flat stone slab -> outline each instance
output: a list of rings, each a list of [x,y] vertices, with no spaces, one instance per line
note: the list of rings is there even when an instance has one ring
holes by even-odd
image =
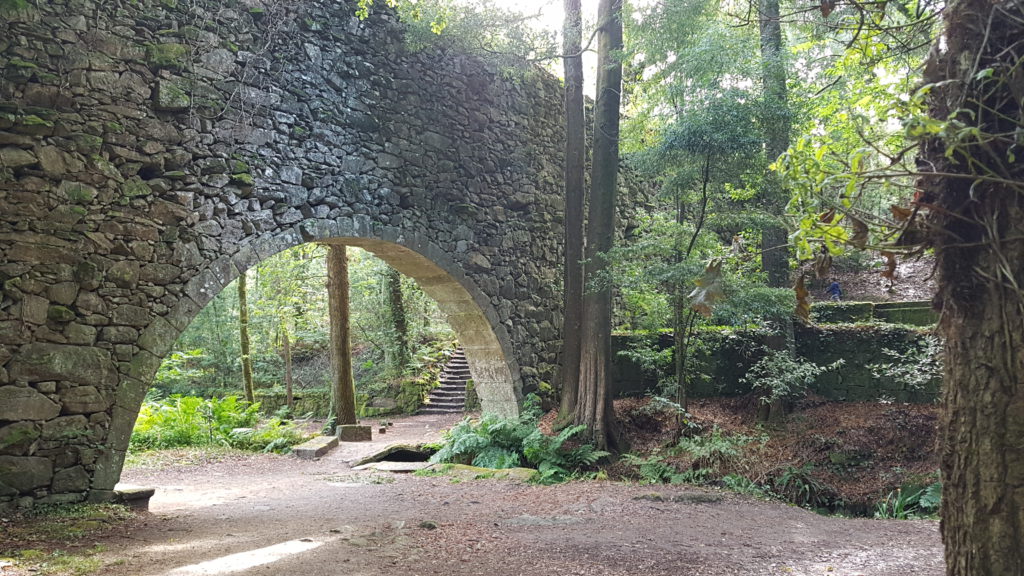
[[[533,469],[520,467],[505,469],[492,469],[460,464],[439,463],[432,464],[424,469],[435,471],[440,474],[465,480],[493,479],[501,479],[527,483],[538,472]]]
[[[401,462],[384,461],[380,462],[373,462],[354,467],[353,470],[357,471],[364,470],[370,470],[383,471],[395,473],[409,473],[424,469],[432,465],[428,462]]]
[[[419,445],[396,443],[398,444],[391,444],[372,454],[355,461],[352,465],[356,468],[370,463],[387,461],[394,462],[404,462],[421,463],[426,461],[432,453],[424,451]]]
[[[340,425],[337,431],[339,440],[345,442],[367,442],[372,441],[372,430],[370,426],[360,425]]]
[[[155,494],[155,488],[126,484],[118,484],[115,488],[113,494],[113,502],[124,504],[133,509],[145,511],[148,510],[150,498]]]
[[[318,458],[324,455],[334,448],[338,446],[339,442],[338,438],[334,436],[318,436],[308,441],[293,447],[291,452],[300,459],[313,459]]]

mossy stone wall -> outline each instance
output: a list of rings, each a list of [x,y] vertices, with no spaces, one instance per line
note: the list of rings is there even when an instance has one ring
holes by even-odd
[[[906,352],[913,349],[931,331],[910,326],[877,324],[847,324],[839,325],[797,326],[795,333],[796,352],[799,357],[823,365],[841,359],[845,362],[838,369],[819,375],[809,389],[814,393],[834,401],[872,401],[884,398],[900,402],[927,403],[937,401],[941,383],[937,380],[919,389],[912,389],[890,378],[875,378],[869,365],[891,362],[892,358],[883,353],[883,349]],[[696,357],[689,365],[693,379],[689,393],[693,397],[733,396],[751,393],[751,388],[740,381],[749,369],[763,354],[763,334],[753,330],[714,330],[701,334]],[[657,375],[643,369],[636,363],[618,353],[629,346],[629,336],[620,335],[613,338],[614,354],[612,373],[617,395],[641,395],[657,389]],[[666,348],[671,346],[671,338],[661,338],[657,345]]]

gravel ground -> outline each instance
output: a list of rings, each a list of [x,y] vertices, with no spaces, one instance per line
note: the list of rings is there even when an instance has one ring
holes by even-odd
[[[684,486],[644,486],[595,481],[544,487],[497,479],[459,481],[445,477],[424,477],[352,470],[348,463],[391,442],[415,442],[438,438],[439,431],[454,422],[449,418],[414,417],[402,420],[372,443],[345,445],[317,461],[301,461],[290,456],[248,455],[198,466],[176,466],[160,470],[138,469],[126,472],[124,481],[158,488],[148,512],[129,531],[104,539],[104,575],[177,576],[208,574],[273,575],[556,575],[736,575],[941,576],[945,569],[936,521],[889,521],[824,517],[798,508],[717,491]]]

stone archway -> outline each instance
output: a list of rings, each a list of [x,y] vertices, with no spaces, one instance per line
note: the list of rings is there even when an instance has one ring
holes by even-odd
[[[186,3],[36,3],[14,13],[0,12],[0,117],[0,508],[28,502],[69,502],[107,497],[118,477],[136,411],[160,362],[197,312],[241,271],[284,249],[307,242],[340,239],[371,250],[419,281],[439,303],[466,346],[486,411],[513,413],[519,393],[555,379],[560,319],[562,105],[558,80],[539,74],[510,79],[472,58],[407,50],[399,23],[384,10],[364,22],[354,18],[354,1],[267,3],[268,10],[249,9],[250,3],[198,0]]]

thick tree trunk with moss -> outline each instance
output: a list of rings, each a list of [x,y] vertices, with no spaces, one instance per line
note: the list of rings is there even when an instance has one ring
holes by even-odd
[[[571,420],[578,398],[580,368],[581,326],[583,311],[583,265],[585,182],[585,129],[582,58],[580,54],[582,37],[582,22],[580,0],[565,0],[565,17],[563,50],[564,54],[566,127],[565,191],[565,257],[563,281],[564,289],[564,310],[562,332],[563,343],[561,353],[561,393],[560,422],[567,423]]]
[[[929,96],[930,116],[943,123],[952,117],[957,123],[949,126],[953,138],[928,140],[922,145],[923,171],[936,173],[923,177],[918,206],[929,211],[937,260],[939,285],[936,303],[941,310],[940,327],[945,337],[945,373],[942,427],[942,533],[949,576],[1024,575],[1024,164],[1018,136],[1024,129],[1024,42],[1024,2],[969,0],[953,3],[946,8],[945,48],[935,47],[926,69],[926,82],[934,84]]]
[[[327,282],[331,351],[333,378],[333,392],[336,421],[338,425],[356,424],[355,389],[352,368],[350,325],[350,306],[347,250],[345,246],[328,245],[327,254]]]
[[[619,158],[619,123],[622,68],[616,54],[622,47],[621,0],[600,0],[598,11],[599,30],[597,35],[598,47],[597,98],[594,106],[595,124],[593,144],[591,191],[587,224],[585,277],[589,288],[585,293],[583,311],[579,395],[574,413],[574,423],[586,426],[593,442],[600,449],[618,449],[620,441],[612,403],[610,377],[612,291],[606,280],[593,285],[607,268],[606,254],[613,246],[615,223],[615,205]]]
[[[246,274],[242,272],[237,281],[237,285],[239,301],[239,315],[240,347],[244,392],[248,402],[255,403],[252,363],[250,350],[251,346],[249,331],[249,317],[247,301],[247,281]]]

